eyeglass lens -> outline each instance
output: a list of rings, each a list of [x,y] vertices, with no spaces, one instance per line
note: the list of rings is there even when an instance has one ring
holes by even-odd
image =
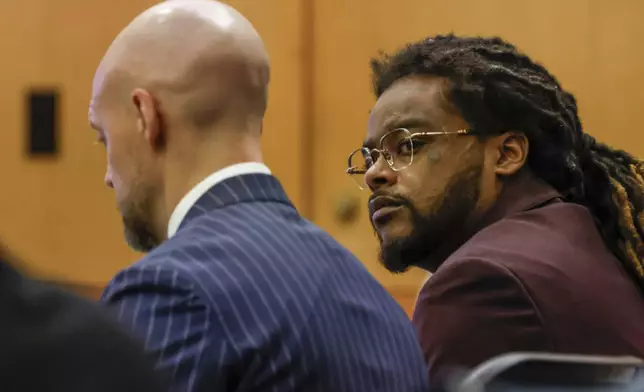
[[[401,170],[410,165],[413,159],[413,142],[407,129],[397,129],[386,134],[381,140],[379,149],[374,149],[362,148],[351,155],[349,162],[349,167],[356,170],[350,170],[350,174],[359,186],[363,189],[364,181],[364,174],[372,165],[376,163],[381,153],[390,167],[394,170]]]

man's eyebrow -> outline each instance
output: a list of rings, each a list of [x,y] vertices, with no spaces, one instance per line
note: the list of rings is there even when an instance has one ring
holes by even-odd
[[[436,129],[435,124],[428,119],[424,117],[412,116],[406,117],[394,117],[385,121],[384,126],[386,129],[391,130],[398,128],[406,128],[423,127],[432,129]]]
[[[436,130],[438,129],[435,124],[425,117],[413,116],[395,116],[384,121],[383,128],[385,129],[385,133],[400,128],[407,128],[422,127],[427,128],[430,130]],[[362,147],[373,148],[379,141],[381,136],[377,138],[368,138],[364,140]]]

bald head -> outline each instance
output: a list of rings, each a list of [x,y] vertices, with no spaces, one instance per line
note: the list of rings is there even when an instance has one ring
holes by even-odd
[[[263,42],[249,21],[230,6],[213,0],[171,0],[157,5],[145,11],[132,21],[116,38],[103,58],[96,75],[94,86],[97,99],[115,97],[128,99],[134,89],[142,89],[151,96],[166,121],[179,127],[209,128],[223,119],[229,127],[244,127],[251,120],[260,120],[265,111],[269,73],[269,61]]]
[[[260,137],[269,80],[269,60],[262,41],[250,22],[230,6],[211,0],[172,0],[157,5],[140,14],[115,39],[101,62],[95,76],[89,114],[90,122],[97,132],[98,140],[106,145],[107,167],[104,182],[114,190],[123,221],[128,242],[134,249],[148,251],[165,239],[169,215],[181,198],[195,185],[215,170],[240,162],[262,161]]]

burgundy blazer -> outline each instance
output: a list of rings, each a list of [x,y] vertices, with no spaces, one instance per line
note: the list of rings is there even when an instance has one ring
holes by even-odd
[[[644,305],[640,290],[627,275],[617,258],[606,248],[587,208],[576,204],[562,202],[558,193],[546,184],[530,179],[524,179],[506,189],[486,219],[487,225],[444,261],[422,288],[413,315],[413,323],[417,330],[427,363],[432,384],[444,383],[447,375],[456,370],[469,369],[499,354],[520,351],[543,351],[565,353],[644,356]]]

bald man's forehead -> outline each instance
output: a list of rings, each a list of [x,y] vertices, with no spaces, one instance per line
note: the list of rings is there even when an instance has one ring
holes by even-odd
[[[95,110],[98,105],[102,105],[107,96],[112,93],[121,79],[119,79],[120,74],[114,64],[106,64],[104,60],[99,66],[96,71],[92,82],[91,105]]]
[[[100,128],[99,122],[97,117],[96,108],[96,100],[92,99],[88,107],[88,121],[90,125],[93,129],[99,130]]]
[[[102,89],[105,77],[105,68],[103,64],[101,63],[97,69],[94,76],[92,84],[92,96],[96,95],[96,93],[101,91]]]
[[[104,70],[100,65],[94,77],[92,85],[92,91],[88,108],[88,112],[89,122],[93,129],[100,129],[98,118],[98,111],[104,94],[105,84],[105,75]]]

